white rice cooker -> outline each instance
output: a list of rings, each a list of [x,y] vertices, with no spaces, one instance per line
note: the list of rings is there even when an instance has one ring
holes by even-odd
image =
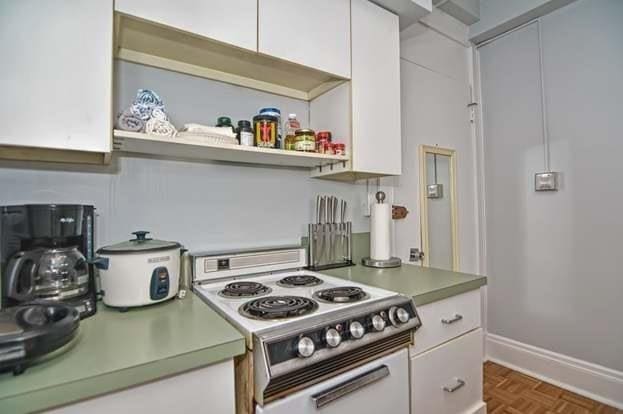
[[[98,256],[95,263],[100,271],[100,277],[103,301],[106,305],[124,310],[128,308],[153,304],[173,298],[177,295],[179,287],[181,245],[177,242],[156,240],[147,237],[148,231],[138,231],[131,233],[137,237],[128,241],[101,248],[97,251]]]

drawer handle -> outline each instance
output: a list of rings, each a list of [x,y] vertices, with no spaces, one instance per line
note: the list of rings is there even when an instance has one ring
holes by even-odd
[[[452,318],[448,319],[447,318],[441,319],[441,322],[444,324],[449,325],[459,321],[463,319],[463,316],[457,313]]]
[[[453,393],[461,388],[466,385],[466,383],[463,379],[455,378],[456,384],[449,386],[447,385],[443,387],[443,390],[449,393]]]
[[[312,400],[315,404],[316,408],[319,409],[334,401],[366,386],[382,379],[390,375],[390,371],[387,365],[383,365],[353,378],[319,393],[311,396]]]

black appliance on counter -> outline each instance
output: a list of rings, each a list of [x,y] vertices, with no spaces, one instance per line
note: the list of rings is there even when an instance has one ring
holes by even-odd
[[[0,311],[0,373],[10,371],[15,375],[19,375],[31,364],[41,357],[55,351],[62,352],[62,348],[76,337],[80,323],[79,312],[75,307],[59,303],[53,304],[42,304],[19,305]]]
[[[95,314],[97,298],[94,267],[91,262],[94,256],[94,207],[89,205],[65,204],[30,204],[30,205],[0,206],[0,309],[4,310],[24,303],[55,303],[69,305],[78,310],[81,319]]]

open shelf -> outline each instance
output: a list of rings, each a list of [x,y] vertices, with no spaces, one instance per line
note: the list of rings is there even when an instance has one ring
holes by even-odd
[[[239,163],[272,165],[281,166],[312,168],[337,164],[346,164],[349,160],[349,156],[330,155],[265,148],[226,144],[206,144],[183,138],[170,138],[120,130],[114,130],[113,135],[114,150],[132,153],[149,154],[185,159],[225,161]]]
[[[119,13],[115,13],[115,58],[127,61],[197,76],[303,100],[309,101],[349,80],[335,75],[215,41],[207,38]]]

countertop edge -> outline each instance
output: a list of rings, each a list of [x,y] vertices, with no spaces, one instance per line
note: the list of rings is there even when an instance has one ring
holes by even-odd
[[[483,276],[478,278],[455,284],[421,294],[412,296],[417,306],[420,306],[435,302],[454,296],[473,290],[478,289],[487,284],[487,277]]]
[[[245,341],[243,337],[213,346],[158,360],[81,380],[55,385],[42,389],[8,397],[0,400],[0,412],[10,412],[14,414],[28,413],[51,409],[89,399],[169,377],[217,363],[245,353]]]

